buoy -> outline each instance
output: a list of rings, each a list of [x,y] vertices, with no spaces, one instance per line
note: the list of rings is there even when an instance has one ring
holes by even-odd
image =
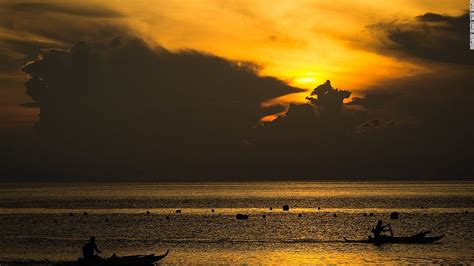
[[[86,216],[89,214],[86,212],[84,212],[83,215]]]
[[[263,216],[262,214],[262,218],[265,219],[266,217],[265,213]]]
[[[244,214],[240,214],[240,213],[236,215],[236,219],[239,220],[245,220],[249,218],[249,216]]]
[[[399,219],[399,213],[397,212],[391,212],[390,217],[390,219]]]
[[[174,211],[177,213],[181,213],[181,210],[177,209],[179,210]]]
[[[57,221],[55,218],[54,223],[58,223],[58,219]]]
[[[375,213],[370,213],[369,216],[371,216],[371,217],[376,215],[373,214]]]
[[[470,212],[466,210],[465,213],[466,214]]]
[[[320,210],[322,208],[319,207],[316,209]]]
[[[149,215],[150,213],[150,211],[146,211],[146,214]]]
[[[299,212],[298,217],[302,217],[302,214],[300,213]]]
[[[73,213],[69,213],[69,216],[73,216]]]
[[[334,212],[333,217],[337,217],[337,214],[335,213]]]
[[[290,208],[289,205],[283,205],[283,211],[289,211]]]
[[[367,213],[363,213],[363,216],[367,216]]]
[[[214,213],[216,211],[213,209],[210,211]]]
[[[273,210],[272,206],[271,208],[270,206],[269,210]]]
[[[104,220],[107,222],[109,222],[109,219],[107,218]]]

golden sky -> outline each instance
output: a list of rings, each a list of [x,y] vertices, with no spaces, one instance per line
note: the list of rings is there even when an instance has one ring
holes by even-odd
[[[159,44],[171,50],[193,49],[236,60],[252,61],[262,66],[261,74],[273,76],[282,79],[295,86],[309,90],[329,79],[335,87],[352,91],[354,96],[361,94],[365,89],[385,79],[414,75],[429,71],[425,66],[386,55],[381,55],[364,46],[373,38],[366,26],[382,21],[402,20],[429,12],[451,15],[458,15],[468,8],[468,0],[431,1],[427,0],[390,0],[380,1],[364,0],[356,1],[342,0],[338,1],[316,0],[167,0],[116,0],[54,1],[43,2],[85,6],[105,7],[120,12],[123,16],[108,19],[128,26],[151,44]],[[21,98],[28,99],[22,91],[11,92],[3,89],[0,94],[4,96],[1,104],[9,107],[2,108],[1,117],[7,117],[17,103],[3,103],[8,99],[17,100]],[[306,92],[278,99],[287,102],[305,102]],[[15,32],[0,31],[0,38],[37,38],[37,36],[15,36]],[[23,116],[34,112],[16,110]],[[0,0],[0,3],[12,3],[7,1]]]

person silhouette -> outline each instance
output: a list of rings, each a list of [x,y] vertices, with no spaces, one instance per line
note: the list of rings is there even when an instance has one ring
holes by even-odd
[[[83,256],[85,260],[101,260],[103,259],[99,256],[94,254],[94,250],[95,251],[99,254],[101,253],[96,244],[95,237],[93,236],[91,236],[89,242],[84,245],[83,248]]]
[[[393,237],[393,233],[390,224],[384,225],[382,220],[378,220],[377,225],[372,230],[375,239],[379,239],[381,234],[384,232],[390,232]],[[388,228],[388,229],[385,228],[389,227]]]

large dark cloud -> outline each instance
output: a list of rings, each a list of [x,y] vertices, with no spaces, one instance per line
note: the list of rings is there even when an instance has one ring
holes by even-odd
[[[368,26],[376,36],[379,42],[376,48],[385,53],[395,53],[396,55],[436,62],[474,65],[474,55],[469,48],[469,12],[458,16],[452,16],[433,13],[426,13],[411,20],[382,22]]]
[[[40,119],[36,126],[41,145],[40,155],[62,166],[40,165],[38,171],[62,171],[69,168],[74,175],[86,174],[77,167],[93,168],[97,171],[90,175],[100,175],[106,169],[117,175],[143,170],[147,175],[165,175],[169,172],[175,175],[198,176],[225,169],[225,165],[242,161],[242,151],[247,145],[246,139],[253,127],[258,126],[259,119],[267,113],[260,105],[264,101],[290,93],[300,91],[275,78],[258,76],[255,64],[228,61],[222,58],[193,51],[171,52],[161,47],[153,48],[138,39],[118,38],[104,44],[77,43],[70,51],[54,50],[44,54],[43,58],[22,68],[32,77],[26,84],[28,94],[40,104]]]

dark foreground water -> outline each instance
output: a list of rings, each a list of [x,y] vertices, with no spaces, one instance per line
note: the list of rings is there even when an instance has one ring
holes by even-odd
[[[474,264],[474,182],[399,182],[393,183],[355,182],[252,182],[248,183],[201,183],[173,184],[169,183],[69,184],[0,184],[0,261],[33,260],[48,259],[52,261],[74,260],[81,255],[81,247],[91,235],[95,235],[104,256],[135,254],[162,253],[169,249],[171,253],[161,263],[166,265],[193,264],[259,264],[282,265],[307,264],[338,264],[461,263]],[[438,243],[423,245],[390,244],[379,246],[368,244],[348,244],[343,242],[343,236],[350,238],[365,238],[378,218],[392,223],[396,235],[408,235],[424,230],[432,230],[434,234],[446,234],[445,238]],[[388,220],[391,211],[401,212],[400,220]],[[236,213],[250,214],[249,220],[235,220]],[[282,204],[290,204],[290,212],[282,211]],[[376,216],[362,216],[372,213]]]

